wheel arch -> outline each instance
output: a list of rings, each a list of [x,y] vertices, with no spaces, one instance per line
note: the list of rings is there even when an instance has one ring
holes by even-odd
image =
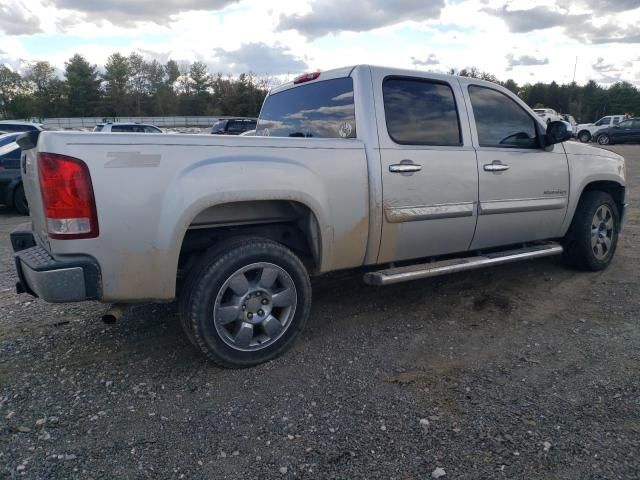
[[[614,200],[620,214],[624,205],[625,194],[626,190],[625,186],[613,180],[595,180],[585,185],[580,194],[579,201],[580,203],[586,192],[593,191],[601,191],[610,194]]]
[[[313,273],[320,271],[323,260],[323,245],[327,244],[323,239],[318,216],[312,207],[301,201],[284,199],[263,199],[220,203],[204,208],[193,215],[180,239],[179,246],[178,268],[182,271],[188,270],[190,266],[201,253],[217,243],[236,236],[258,236],[270,239],[286,246],[300,256],[307,267]]]
[[[574,218],[579,205],[587,192],[594,191],[601,191],[611,195],[618,209],[618,213],[621,213],[624,205],[626,188],[625,185],[614,179],[594,179],[585,183],[580,190],[579,196],[573,205],[570,214],[566,218],[563,227],[562,235],[564,236],[569,230]]]

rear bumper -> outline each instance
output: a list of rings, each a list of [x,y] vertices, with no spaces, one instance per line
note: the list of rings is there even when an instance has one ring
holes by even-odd
[[[74,302],[99,298],[100,272],[99,266],[92,258],[81,256],[63,260],[55,260],[47,250],[37,245],[31,233],[27,230],[17,230],[10,235],[15,254],[15,261],[18,280],[16,287],[18,293],[27,293],[52,303]]]

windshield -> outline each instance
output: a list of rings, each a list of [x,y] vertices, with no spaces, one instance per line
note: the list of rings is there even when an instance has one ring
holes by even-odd
[[[263,107],[256,129],[256,135],[261,136],[323,138],[356,138],[355,108],[353,94],[353,81],[349,76],[296,87],[268,96]]]

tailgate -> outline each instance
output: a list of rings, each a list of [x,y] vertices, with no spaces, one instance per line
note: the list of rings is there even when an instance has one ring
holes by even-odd
[[[33,232],[39,245],[48,245],[46,225],[38,177],[37,144],[40,132],[30,132],[18,138],[18,142],[22,150],[20,166],[24,189],[29,206],[30,214],[33,226]]]

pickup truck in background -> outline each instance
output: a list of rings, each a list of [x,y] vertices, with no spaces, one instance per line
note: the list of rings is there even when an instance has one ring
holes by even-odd
[[[225,367],[246,367],[270,360],[289,348],[306,323],[311,307],[311,276],[342,269],[364,268],[364,282],[379,286],[515,261],[561,254],[576,268],[601,271],[612,261],[625,209],[625,166],[623,157],[609,151],[566,141],[570,136],[563,121],[546,124],[514,94],[498,85],[470,78],[363,65],[303,75],[272,90],[264,102],[254,137],[37,132],[21,135],[23,177],[33,222],[12,233],[20,292],[27,292],[51,302],[96,301],[124,303],[177,300],[186,337],[211,360]]]
[[[628,117],[625,115],[609,115],[604,117],[603,117],[594,123],[582,124],[578,124],[576,129],[577,131],[577,138],[583,143],[589,143],[595,136],[598,131],[617,125]]]

